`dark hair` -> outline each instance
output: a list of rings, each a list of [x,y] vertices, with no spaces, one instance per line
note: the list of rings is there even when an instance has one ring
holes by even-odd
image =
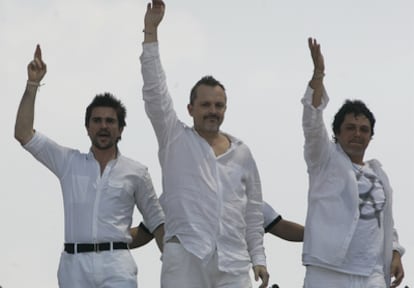
[[[190,99],[190,104],[193,105],[196,97],[197,97],[197,88],[201,85],[205,85],[213,87],[218,86],[220,86],[225,92],[225,87],[217,80],[212,76],[208,75],[203,77],[193,86],[192,90],[191,88]]]
[[[97,107],[109,107],[115,109],[117,114],[119,128],[122,128],[126,126],[126,120],[125,122],[126,114],[126,109],[122,102],[114,97],[115,96],[110,93],[106,92],[104,94],[100,94],[96,95],[92,102],[89,104],[86,110],[85,119],[85,126],[88,127],[90,118],[92,113],[92,110]]]
[[[334,133],[333,137],[335,144],[337,141],[336,135],[340,133],[340,128],[343,122],[346,115],[349,114],[353,114],[354,116],[363,115],[367,117],[370,122],[371,126],[371,136],[375,135],[374,134],[374,128],[376,120],[372,112],[368,108],[365,103],[360,100],[346,100],[342,106],[338,111],[335,116],[332,125],[333,133]]]

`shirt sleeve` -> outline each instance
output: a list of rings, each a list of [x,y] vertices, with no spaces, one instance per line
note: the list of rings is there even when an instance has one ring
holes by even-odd
[[[153,233],[157,227],[165,222],[165,217],[157,196],[155,192],[151,178],[147,170],[141,179],[138,189],[135,194],[135,201],[138,209],[141,213],[143,217],[143,221],[150,232]]]
[[[34,135],[30,141],[23,146],[27,151],[33,155],[35,159],[36,159],[44,165],[53,173],[60,179],[61,179],[64,173],[71,155],[74,150],[60,145],[50,139],[40,132],[36,131]]]
[[[173,106],[173,102],[168,90],[166,78],[161,62],[159,52],[158,42],[153,43],[143,43],[143,51],[140,57],[141,65],[141,70],[144,84],[142,89],[143,95],[143,99],[145,103],[145,111],[151,122],[153,127],[160,147],[165,147],[167,144],[170,138],[176,135],[175,127],[180,124]]]
[[[266,260],[263,243],[264,230],[263,225],[263,207],[261,185],[259,174],[256,164],[253,158],[251,158],[251,165],[249,173],[250,177],[246,184],[246,189],[248,200],[246,210],[246,241],[253,266],[260,265],[266,266]]]
[[[324,123],[323,116],[323,111],[327,105],[329,99],[325,89],[323,91],[322,102],[320,106],[316,108],[312,105],[312,97],[314,90],[308,85],[304,96],[301,101],[303,105],[303,110],[302,125],[305,139],[304,152],[304,157],[309,169],[323,162],[328,156],[330,141],[327,130]]]
[[[264,226],[265,232],[267,232],[282,219],[281,215],[276,212],[267,202],[263,202],[263,210],[264,222]]]
[[[393,232],[393,250],[396,251],[402,256],[405,254],[405,249],[401,244],[400,246],[398,234],[396,229],[394,227]]]

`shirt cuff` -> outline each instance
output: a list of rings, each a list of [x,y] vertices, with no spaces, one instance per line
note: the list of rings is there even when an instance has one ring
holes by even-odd
[[[402,257],[405,253],[405,248],[401,246],[398,242],[394,242],[393,245],[393,251],[397,251],[400,255]]]
[[[316,108],[312,105],[312,101],[314,89],[313,89],[308,85],[306,89],[305,93],[301,101],[303,105],[308,106],[314,109],[321,110],[325,109],[329,101],[329,98],[325,89],[325,87],[323,87],[323,92],[321,102],[321,104]]]
[[[276,224],[280,222],[281,219],[282,221],[282,217],[280,215],[275,219],[271,222],[271,223],[266,226],[265,227],[265,233],[269,232]]]
[[[33,137],[24,145],[23,146],[24,149],[30,152],[34,155],[38,154],[43,147],[44,144],[46,140],[46,138],[44,135],[37,131],[35,131]]]
[[[158,56],[159,54],[159,47],[158,42],[152,42],[148,43],[142,43],[143,48],[143,52],[142,55],[145,56]]]

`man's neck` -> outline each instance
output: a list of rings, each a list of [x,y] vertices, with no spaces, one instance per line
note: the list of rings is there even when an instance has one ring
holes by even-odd
[[[95,158],[98,162],[100,165],[101,170],[101,174],[102,174],[106,166],[111,160],[116,159],[118,152],[117,146],[107,149],[100,149],[96,147],[93,146],[91,149],[93,153]]]
[[[229,149],[230,145],[230,139],[224,134],[220,132],[208,133],[200,133],[198,132],[201,137],[207,141],[214,151],[216,156],[218,156],[224,153]]]
[[[360,165],[364,165],[364,161],[363,156],[352,156],[354,157],[349,156],[352,163]]]

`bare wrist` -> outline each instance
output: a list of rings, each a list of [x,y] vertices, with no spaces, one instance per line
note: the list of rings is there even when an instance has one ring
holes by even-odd
[[[40,82],[33,81],[31,80],[27,80],[27,86],[39,87],[41,85]]]
[[[312,79],[318,80],[323,79],[325,75],[324,71],[315,69],[313,74]]]

